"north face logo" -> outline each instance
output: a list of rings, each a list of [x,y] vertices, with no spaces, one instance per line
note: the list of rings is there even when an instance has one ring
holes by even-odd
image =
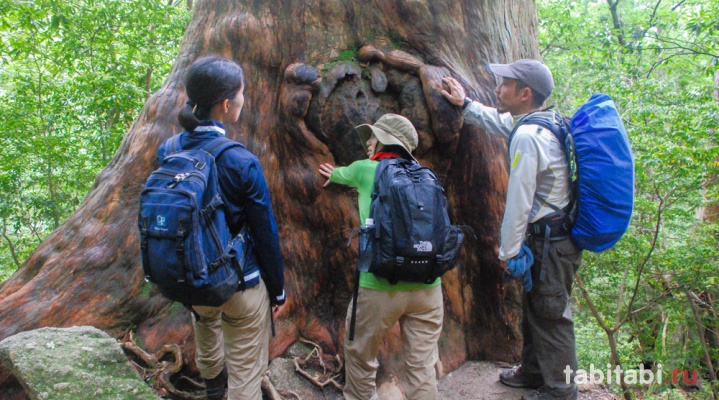
[[[416,250],[416,251],[421,253],[424,252],[432,252],[433,248],[432,243],[428,241],[422,241],[418,243],[417,243],[413,246]]]

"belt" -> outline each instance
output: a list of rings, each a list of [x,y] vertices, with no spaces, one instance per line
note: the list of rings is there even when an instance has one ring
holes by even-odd
[[[549,249],[549,243],[565,239],[570,236],[571,230],[571,222],[568,213],[563,210],[558,210],[551,213],[537,221],[528,225],[527,233],[533,240],[543,240],[543,244],[539,282],[543,281],[546,275]]]

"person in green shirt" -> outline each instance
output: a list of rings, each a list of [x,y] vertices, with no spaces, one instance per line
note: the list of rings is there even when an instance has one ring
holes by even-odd
[[[408,399],[437,399],[437,385],[435,366],[438,360],[437,343],[441,332],[443,320],[443,301],[440,278],[429,284],[400,281],[393,285],[387,280],[368,272],[360,272],[354,341],[348,339],[352,302],[348,308],[344,341],[345,361],[345,378],[344,397],[349,400],[377,399],[376,388],[377,355],[384,336],[399,321],[402,335],[406,374],[406,395]],[[376,170],[380,160],[386,158],[399,158],[414,159],[411,153],[418,145],[418,135],[412,123],[405,117],[395,114],[384,114],[374,125],[365,124],[355,127],[369,158],[356,161],[346,167],[336,167],[327,163],[320,165],[319,173],[329,179],[324,186],[334,183],[354,187],[358,192],[358,209],[361,223],[364,227],[369,216]]]

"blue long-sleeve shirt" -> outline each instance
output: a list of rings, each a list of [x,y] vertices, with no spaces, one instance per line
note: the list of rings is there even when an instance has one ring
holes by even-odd
[[[244,272],[247,286],[251,287],[259,282],[259,272],[264,280],[270,295],[274,303],[282,304],[285,300],[283,266],[278,231],[267,186],[259,159],[242,145],[240,144],[224,151],[216,158],[216,164],[220,189],[227,207],[226,214],[229,230],[233,236],[238,234],[245,224],[248,224],[255,251],[258,257],[259,265],[247,267]],[[183,149],[198,147],[200,143],[225,135],[223,124],[213,121],[203,121],[193,132],[181,132],[180,143]],[[158,148],[158,157],[162,158],[164,154],[164,143]]]

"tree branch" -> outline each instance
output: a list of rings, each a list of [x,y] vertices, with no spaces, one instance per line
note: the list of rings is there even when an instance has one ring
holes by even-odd
[[[619,328],[619,324],[617,327],[611,328],[603,321],[596,307],[587,292],[580,275],[575,273],[577,284],[592,314],[605,332],[607,336],[611,354],[611,359],[614,364],[621,367],[622,364],[617,349],[615,336]],[[618,378],[623,391],[623,397],[627,400],[631,400],[632,395],[631,394],[626,383],[621,374]]]
[[[661,228],[664,198],[659,193],[655,182],[655,187],[656,193],[659,199],[659,206],[657,210],[657,217],[654,230],[654,234],[652,238],[650,250],[649,251],[642,262],[639,268],[632,296],[627,307],[627,312],[615,329],[617,329],[625,323],[632,313],[632,308],[638,292],[638,288],[642,277],[642,273],[655,249],[659,234]]]
[[[614,29],[617,33],[618,43],[625,48],[626,44],[624,40],[624,35],[617,9],[620,0],[611,1],[613,0],[606,0],[609,7],[612,18],[613,26]]]
[[[661,43],[669,43],[677,49],[685,50],[695,55],[703,55],[716,58],[719,57],[719,54],[709,53],[711,52],[697,50],[687,46],[692,45],[697,45],[693,42],[683,42],[675,39],[664,38],[654,34],[651,38]]]
[[[696,324],[703,354],[704,360],[707,366],[711,381],[710,383],[712,390],[714,400],[717,400],[717,392],[714,384],[716,381],[716,375],[709,350],[707,346],[704,328],[701,318],[701,315],[695,301],[696,296],[690,290],[684,290],[691,307]]]
[[[605,332],[609,333],[613,333],[614,329],[610,327],[606,324],[596,308],[596,306],[590,297],[584,285],[581,275],[579,273],[575,274],[577,286],[582,294],[582,296],[585,300],[590,311],[601,327]]]
[[[669,292],[667,291],[661,294],[648,302],[642,307],[638,309],[632,311],[631,314],[632,316],[640,313],[647,309],[659,301],[669,296]]]
[[[686,0],[681,0],[680,2],[673,6],[671,10],[674,11],[682,5]]]
[[[642,38],[646,36],[647,32],[652,28],[653,28],[655,24],[654,20],[656,16],[657,12],[658,9],[662,1],[663,0],[658,0],[658,2],[656,3],[648,22],[647,25],[646,29],[642,32]]]
[[[11,253],[11,255],[16,266],[18,269],[21,265],[18,258],[15,248],[14,244],[10,238],[7,234],[7,225],[5,220],[3,218],[2,236],[5,240],[7,243]]]

